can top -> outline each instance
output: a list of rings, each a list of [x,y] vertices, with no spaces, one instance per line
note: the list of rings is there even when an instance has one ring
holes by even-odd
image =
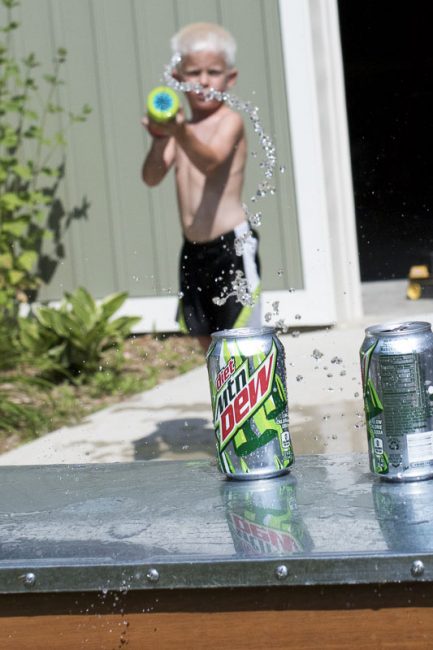
[[[253,337],[274,335],[276,332],[275,328],[265,326],[260,328],[247,328],[249,327],[241,328],[227,329],[218,331],[211,334],[212,339],[233,338],[249,338]]]
[[[419,334],[424,332],[431,331],[431,323],[423,321],[407,321],[405,322],[392,322],[373,325],[365,329],[366,334],[383,338],[384,337],[393,337],[404,336],[412,334]]]

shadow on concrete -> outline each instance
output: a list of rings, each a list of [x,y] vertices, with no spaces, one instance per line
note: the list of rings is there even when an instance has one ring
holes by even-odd
[[[171,420],[159,423],[154,433],[134,442],[134,460],[153,460],[157,459],[164,460],[208,459],[215,457],[215,433],[205,418],[184,418]]]

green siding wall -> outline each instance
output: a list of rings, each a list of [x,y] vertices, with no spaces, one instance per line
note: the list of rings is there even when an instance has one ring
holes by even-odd
[[[131,297],[163,296],[177,293],[177,259],[181,240],[172,172],[160,187],[150,190],[140,181],[140,170],[149,141],[140,123],[147,92],[161,80],[163,66],[170,58],[169,39],[178,28],[188,22],[202,20],[220,22],[237,38],[239,79],[234,92],[243,99],[249,99],[260,108],[262,122],[277,144],[279,163],[287,168],[284,174],[277,174],[277,194],[257,204],[263,213],[263,224],[260,230],[264,289],[274,290],[302,287],[302,271],[291,160],[289,124],[277,0],[22,0],[19,15],[22,25],[17,35],[16,49],[23,55],[33,50],[42,63],[49,62],[56,47],[63,46],[69,51],[60,96],[68,108],[76,110],[85,103],[92,105],[93,113],[85,124],[75,126],[69,134],[66,156],[66,177],[61,197],[66,210],[80,205],[84,199],[89,204],[86,216],[72,221],[64,239],[64,257],[41,294],[42,299],[58,299],[64,291],[84,284],[97,298],[115,290],[127,290]],[[250,155],[244,199],[248,199],[255,191],[262,176],[256,160]],[[249,131],[249,150],[261,152],[255,135]]]

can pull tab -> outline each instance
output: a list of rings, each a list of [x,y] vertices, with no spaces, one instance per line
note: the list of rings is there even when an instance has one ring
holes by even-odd
[[[410,329],[411,328],[407,325],[403,325],[405,326],[399,326],[394,328],[384,329],[383,331],[384,333],[399,332],[404,332]]]

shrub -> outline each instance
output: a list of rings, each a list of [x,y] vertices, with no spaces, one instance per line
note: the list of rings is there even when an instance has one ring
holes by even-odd
[[[3,319],[16,323],[19,302],[26,301],[29,293],[37,289],[41,282],[41,263],[52,262],[51,258],[45,260],[42,251],[43,241],[52,235],[48,225],[50,217],[56,206],[59,184],[64,172],[64,161],[61,153],[65,145],[65,132],[72,123],[85,120],[91,109],[85,105],[79,114],[67,114],[57,100],[60,81],[60,70],[66,59],[66,50],[58,48],[51,71],[37,79],[36,71],[39,65],[34,54],[30,54],[21,61],[14,55],[13,33],[19,26],[13,15],[13,10],[19,3],[14,0],[0,0],[3,22],[0,32],[0,308]]]
[[[78,288],[73,294],[66,293],[63,302],[58,309],[51,307],[40,307],[36,309],[32,318],[20,320],[20,339],[22,346],[38,363],[43,375],[50,377],[62,376],[74,381],[93,374],[101,369],[103,353],[110,349],[122,350],[124,340],[129,335],[134,324],[138,322],[140,318],[126,316],[112,319],[112,317],[125,301],[127,293],[118,293],[108,296],[97,304],[85,288]]]

